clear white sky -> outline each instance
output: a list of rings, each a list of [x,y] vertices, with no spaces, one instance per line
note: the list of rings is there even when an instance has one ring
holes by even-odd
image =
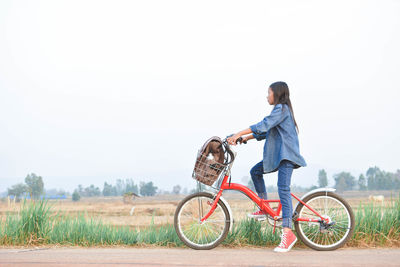
[[[169,190],[176,184],[191,188],[195,184],[191,174],[197,150],[209,136],[217,135],[223,137],[259,121],[272,111],[266,100],[268,84],[280,80],[286,81],[290,87],[294,113],[299,126],[300,151],[309,166],[295,170],[291,184],[308,186],[316,182],[318,170],[325,167],[330,178],[339,171],[349,171],[357,177],[372,165],[393,172],[400,168],[399,152],[400,148],[400,106],[400,0],[360,1],[101,1],[10,1],[0,1],[0,193],[15,183],[22,182],[27,174],[33,172],[43,177],[46,188],[64,188],[71,191],[79,184],[87,186],[92,183],[102,188],[104,181],[113,182],[119,178],[133,178],[136,182],[152,180],[160,188]],[[233,170],[233,179],[239,182],[262,157],[262,141],[237,148],[238,157]],[[269,184],[276,184],[276,174],[265,176]]]

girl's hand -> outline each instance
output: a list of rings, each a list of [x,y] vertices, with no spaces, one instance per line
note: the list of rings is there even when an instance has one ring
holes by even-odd
[[[235,147],[237,139],[241,136],[238,134],[236,134],[231,137],[227,138],[227,140],[230,145],[234,145]]]
[[[248,128],[244,130],[239,132],[231,137],[227,138],[228,143],[231,145],[236,145],[237,139],[244,135],[247,135],[252,133],[251,129],[249,128]],[[248,140],[252,138],[253,138],[252,135],[250,137],[246,137],[246,140]]]

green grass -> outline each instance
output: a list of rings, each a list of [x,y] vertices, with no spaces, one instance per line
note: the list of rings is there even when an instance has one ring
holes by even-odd
[[[383,207],[379,205],[374,205],[371,203],[364,205],[360,204],[355,213],[355,223],[356,225],[353,237],[349,245],[390,245],[400,246],[400,195],[399,198],[392,204],[388,207]]]
[[[23,202],[21,211],[16,214],[8,214],[5,220],[0,225],[0,245],[28,245],[51,244],[84,246],[119,245],[148,245],[171,246],[184,246],[177,236],[173,224],[159,227],[152,223],[145,229],[133,229],[127,226],[120,227],[104,224],[100,219],[88,218],[83,214],[73,217],[51,211],[51,206],[45,201],[37,201],[35,202]],[[400,246],[400,196],[390,207],[383,207],[371,204],[361,205],[355,210],[356,226],[353,238],[348,242],[348,246]],[[248,245],[261,246],[273,246],[279,243],[280,239],[279,232],[273,233],[271,228],[265,223],[261,223],[254,220],[243,220],[234,224],[233,229],[222,244],[228,246],[244,246]]]
[[[163,246],[170,245],[183,245],[176,234],[172,225],[157,227],[152,223],[148,228],[142,230],[132,229],[127,226],[118,227],[105,224],[99,219],[87,218],[83,213],[74,218],[60,214],[50,215],[50,207],[46,201],[38,201],[36,202],[24,203],[20,213],[16,215],[9,214],[4,222],[0,226],[0,245],[26,245],[49,244],[74,245],[86,246],[101,245],[125,245],[148,244],[154,244]]]
[[[261,223],[255,220],[251,219],[246,219],[239,222],[240,223],[235,223],[232,230],[224,241],[223,244],[231,246],[251,245],[258,246],[271,246],[279,244],[280,240],[280,232],[277,227],[275,233],[273,233],[273,228],[265,223]]]

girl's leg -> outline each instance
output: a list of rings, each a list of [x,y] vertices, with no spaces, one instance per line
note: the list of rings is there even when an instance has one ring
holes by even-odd
[[[297,238],[291,230],[292,224],[292,203],[290,191],[291,176],[293,171],[294,165],[293,163],[287,160],[283,160],[280,164],[278,170],[278,191],[280,199],[282,206],[282,223],[283,229],[281,237],[281,241],[279,245],[273,250],[276,252],[288,252],[293,247],[297,240]]]
[[[261,199],[267,199],[267,195],[264,181],[263,176],[263,161],[257,163],[251,170],[250,172],[255,188],[256,191]],[[266,213],[262,210],[261,209],[257,211],[249,214],[248,213],[248,217],[258,219],[262,219],[260,218],[266,219]]]
[[[283,160],[280,164],[278,171],[278,184],[277,182],[279,198],[282,205],[282,227],[287,228],[292,228],[292,216],[293,212],[292,201],[290,190],[291,178],[294,166],[293,163],[287,160]]]
[[[258,163],[250,170],[251,177],[255,187],[256,192],[258,193],[259,197],[263,199],[267,199],[267,194],[265,185],[263,177],[263,161],[262,161]]]

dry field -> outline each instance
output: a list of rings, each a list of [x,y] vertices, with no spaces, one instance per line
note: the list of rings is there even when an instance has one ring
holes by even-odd
[[[131,203],[124,203],[122,197],[83,198],[78,202],[73,202],[69,199],[65,200],[49,201],[53,212],[60,212],[75,217],[79,214],[84,214],[88,217],[101,219],[105,224],[109,224],[117,226],[129,226],[133,228],[141,228],[146,227],[152,224],[160,226],[173,223],[175,209],[180,200],[184,198],[184,195],[163,195],[165,196],[145,197],[137,198]],[[235,220],[239,221],[245,218],[247,213],[256,209],[256,206],[245,196],[239,193],[226,191],[223,196],[227,199],[233,211]],[[356,192],[346,192],[341,194],[351,205],[356,210],[360,203],[364,204],[369,202],[368,195],[385,195],[385,200],[384,205],[391,204],[391,199],[398,199],[399,192],[382,191],[376,192]],[[3,221],[8,213],[12,213],[17,212],[20,206],[19,204],[7,203],[7,200],[0,203],[0,216]],[[274,199],[278,198],[277,193],[269,193],[269,198]],[[303,193],[294,194],[300,197]]]

